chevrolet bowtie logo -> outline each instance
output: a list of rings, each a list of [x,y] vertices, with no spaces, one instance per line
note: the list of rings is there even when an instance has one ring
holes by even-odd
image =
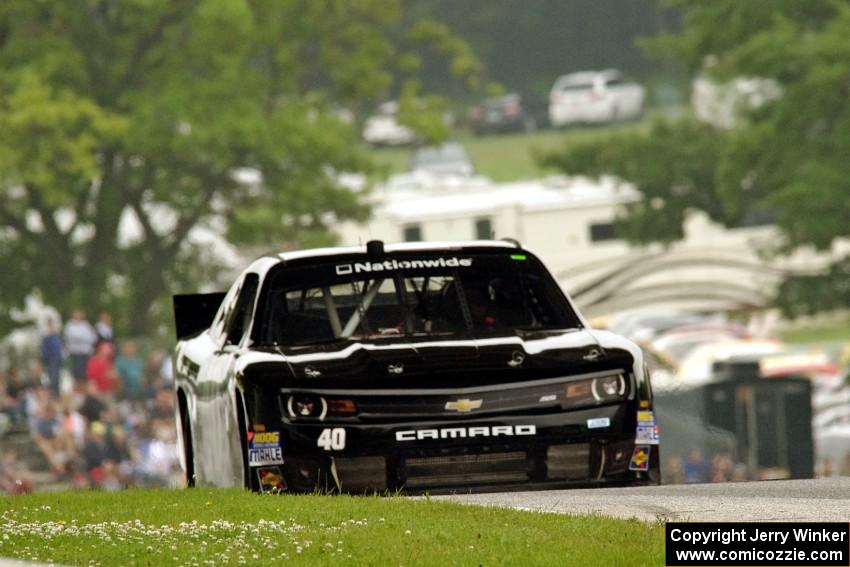
[[[445,405],[445,410],[455,410],[455,411],[467,413],[482,406],[482,400],[459,399],[459,400],[447,402]]]

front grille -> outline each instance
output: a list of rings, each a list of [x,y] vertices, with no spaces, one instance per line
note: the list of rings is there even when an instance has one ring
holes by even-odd
[[[474,454],[465,455],[413,458],[407,458],[404,463],[404,470],[406,474],[406,483],[407,488],[437,487],[524,482],[529,480],[530,465],[526,451]]]
[[[575,444],[553,445],[547,448],[546,460],[547,477],[551,480],[578,480],[587,479],[590,475],[590,443]]]
[[[565,385],[575,381],[620,374],[619,370],[607,370],[571,376],[553,377],[467,388],[448,389],[442,388],[416,390],[400,389],[351,390],[315,389],[300,391],[282,389],[279,401],[285,414],[288,397],[296,393],[308,394],[330,399],[344,399],[353,401],[357,409],[355,418],[362,422],[380,422],[418,420],[433,418],[444,420],[461,420],[465,418],[498,415],[524,415],[545,414],[583,407],[614,403],[617,399],[603,402],[569,400],[565,398]],[[629,394],[628,387],[624,398]]]
[[[341,490],[348,492],[379,492],[387,489],[386,472],[386,462],[385,457],[375,456],[373,457],[343,458],[334,458],[334,464]]]

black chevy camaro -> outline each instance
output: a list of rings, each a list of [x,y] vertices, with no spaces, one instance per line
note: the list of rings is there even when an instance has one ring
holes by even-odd
[[[174,355],[181,457],[188,485],[243,486],[259,491],[308,491],[312,490],[440,492],[582,485],[658,483],[658,431],[653,412],[651,387],[639,347],[611,332],[591,330],[539,260],[514,242],[488,241],[384,245],[375,241],[361,247],[308,250],[260,258],[246,269],[227,293],[174,296],[178,342]]]

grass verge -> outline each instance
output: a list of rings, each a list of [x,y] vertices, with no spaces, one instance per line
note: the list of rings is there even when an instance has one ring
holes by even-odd
[[[605,136],[615,131],[647,129],[651,120],[644,120],[639,122],[597,127],[576,128],[563,130],[550,129],[527,133],[498,134],[478,137],[464,131],[457,136],[458,141],[465,147],[478,173],[490,178],[496,182],[507,182],[526,179],[533,179],[559,172],[542,168],[536,161],[536,154],[562,149],[570,143]],[[408,169],[413,150],[406,148],[381,148],[370,151],[372,158],[390,174],[401,173]]]
[[[298,565],[320,565],[335,562],[356,565],[663,565],[664,525],[599,517],[546,514],[395,497],[257,495],[238,490],[195,489],[183,491],[129,491],[117,493],[87,492],[41,494],[0,498],[0,556],[77,565],[263,565],[291,562]]]
[[[781,333],[782,339],[788,343],[813,343],[839,341],[850,342],[850,320],[823,325],[786,330]]]

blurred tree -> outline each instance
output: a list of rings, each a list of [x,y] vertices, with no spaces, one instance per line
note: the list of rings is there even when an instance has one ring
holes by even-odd
[[[366,109],[390,94],[416,98],[422,50],[442,52],[464,83],[472,86],[481,67],[467,47],[438,23],[402,26],[400,2],[389,0],[263,0],[70,0],[61,2],[3,1],[0,11],[0,324],[34,291],[66,313],[72,306],[112,309],[125,333],[150,331],[152,306],[173,290],[195,289],[216,271],[208,248],[192,234],[196,227],[209,227],[238,244],[312,245],[332,242],[328,227],[338,219],[363,218],[368,213],[358,193],[340,187],[337,173],[371,169],[344,111]],[[431,141],[445,135],[435,104],[418,113],[419,126]],[[261,172],[262,182],[251,181],[250,171]]]
[[[805,245],[828,251],[838,239],[850,237],[850,178],[847,174],[850,149],[850,4],[828,0],[783,0],[767,3],[726,0],[675,0],[684,10],[684,27],[680,34],[666,34],[644,41],[644,47],[656,54],[676,57],[697,73],[704,73],[720,83],[738,77],[757,77],[775,80],[782,88],[781,96],[754,109],[742,109],[733,129],[722,131],[689,118],[654,124],[648,131],[616,135],[569,147],[543,159],[572,174],[614,174],[633,182],[646,199],[629,209],[621,224],[625,236],[637,241],[669,241],[681,237],[686,210],[702,209],[715,220],[734,227],[756,211],[774,211],[784,239],[776,244],[776,252],[786,252]],[[824,279],[801,278],[782,287],[780,303],[789,314],[850,305],[850,294],[822,294]],[[834,282],[846,272],[846,263],[838,263],[825,277]]]

